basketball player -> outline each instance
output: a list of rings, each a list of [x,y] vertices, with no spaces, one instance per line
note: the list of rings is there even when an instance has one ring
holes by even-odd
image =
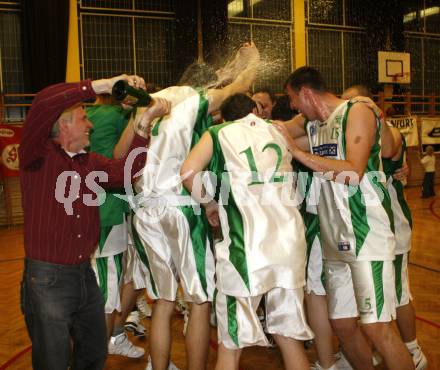
[[[124,254],[127,250],[128,242],[128,231],[127,218],[130,211],[128,204],[116,195],[121,193],[121,189],[113,189],[99,195],[105,198],[100,206],[100,237],[98,247],[92,260],[92,265],[105,302],[107,333],[109,341],[108,350],[109,354],[115,354],[135,358],[144,356],[144,349],[133,345],[125,334],[123,324],[128,313],[134,305],[138,293],[133,288],[132,282],[123,283],[123,277],[125,272],[124,263]],[[125,109],[115,102],[110,94],[97,95],[96,104],[86,109],[88,119],[94,124],[90,136],[90,150],[110,158],[114,157],[115,146],[118,151],[122,149],[118,142],[121,136],[128,130],[131,134],[131,140],[126,140],[124,153],[118,153],[117,158],[124,157],[130,146],[134,135],[134,131],[131,125],[126,127],[131,113],[129,109]],[[162,99],[158,99],[148,112],[150,121],[169,112],[169,103]],[[124,318],[116,313],[123,313]],[[121,294],[123,298],[121,305]]]
[[[314,370],[351,370],[352,368],[348,363],[343,354],[339,352],[335,354],[333,347],[333,333],[330,322],[328,318],[328,308],[325,287],[325,279],[322,252],[322,248],[320,228],[316,205],[311,202],[309,197],[313,178],[313,171],[296,161],[295,167],[298,175],[297,182],[297,192],[302,202],[299,209],[304,221],[306,236],[307,250],[305,299],[306,303],[308,322],[315,335],[314,342],[317,351],[318,361],[310,368]],[[297,119],[303,119],[300,115]],[[308,151],[308,145],[304,149]]]
[[[272,91],[266,88],[258,90],[253,93],[252,98],[252,99],[260,104],[263,110],[262,113],[261,118],[266,119],[272,119],[272,111],[276,104],[276,98]]]
[[[209,221],[212,226],[221,225],[223,240],[216,244],[216,284],[218,292],[215,301],[219,346],[216,370],[238,369],[241,352],[244,347],[259,345],[265,346],[269,345],[256,311],[261,300],[265,299],[266,315],[266,331],[271,334],[281,350],[286,369],[310,369],[301,341],[311,339],[313,335],[306,322],[303,304],[305,277],[305,260],[306,248],[303,222],[295,204],[289,204],[288,200],[291,194],[292,184],[288,176],[292,174],[291,158],[281,136],[272,125],[256,116],[256,103],[244,94],[236,94],[225,101],[221,109],[223,118],[231,122],[211,127],[189,154],[181,169],[181,173],[185,186],[195,199],[204,206]],[[197,181],[206,167],[215,174],[221,187],[218,202],[204,200]]]
[[[160,91],[152,96],[166,98],[172,102],[172,108],[169,115],[155,122],[152,129],[148,160],[141,178],[137,184],[137,189],[144,200],[133,220],[138,240],[143,246],[148,259],[151,279],[151,290],[147,287],[149,296],[155,300],[151,325],[150,345],[151,363],[147,366],[158,370],[167,369],[170,358],[171,336],[171,323],[178,284],[182,286],[186,299],[192,304],[185,338],[187,354],[188,369],[205,369],[208,356],[210,304],[213,298],[214,282],[214,260],[210,246],[209,226],[204,214],[195,215],[190,197],[182,186],[180,178],[180,167],[192,147],[199,139],[211,123],[210,113],[219,108],[224,99],[237,92],[244,92],[248,90],[255,78],[255,70],[259,60],[259,53],[254,44],[245,44],[238,52],[234,63],[244,69],[238,72],[225,67],[216,74],[199,65],[193,65],[181,79],[182,85],[203,86],[208,85],[214,87],[217,78],[221,83],[232,78],[233,82],[221,89],[196,90],[189,86],[176,86]]]
[[[295,159],[315,171],[313,190],[320,197],[316,201],[319,218],[325,264],[326,287],[329,300],[329,314],[333,328],[351,364],[356,368],[373,369],[371,350],[357,324],[357,318],[359,314],[364,332],[384,359],[389,369],[413,369],[414,365],[409,354],[401,340],[392,329],[390,322],[395,314],[395,299],[393,261],[395,248],[392,213],[389,195],[378,172],[381,168],[380,145],[380,120],[366,104],[353,103],[338,98],[327,91],[322,77],[318,71],[310,67],[300,67],[287,78],[286,88],[293,106],[302,112],[307,121],[288,128],[283,125],[276,125],[287,140],[289,149]],[[312,153],[301,150],[292,138],[307,135]],[[346,303],[352,300],[353,294],[356,298],[357,307]]]
[[[382,136],[382,147],[390,147],[394,149],[389,153],[388,158],[383,158],[383,169],[387,177],[387,186],[391,199],[391,205],[394,217],[396,245],[394,265],[395,269],[396,297],[397,300],[396,305],[397,323],[401,337],[411,354],[417,370],[424,370],[427,366],[427,360],[420,347],[417,342],[416,333],[415,313],[410,292],[408,270],[408,260],[411,247],[412,227],[412,221],[411,212],[404,195],[403,186],[402,182],[394,177],[395,172],[403,166],[406,153],[406,143],[404,138],[400,133],[398,129],[388,124],[391,135]],[[368,88],[362,85],[356,85],[345,90],[341,97],[343,99],[361,100],[367,102],[372,109],[380,110],[371,100],[372,96]]]

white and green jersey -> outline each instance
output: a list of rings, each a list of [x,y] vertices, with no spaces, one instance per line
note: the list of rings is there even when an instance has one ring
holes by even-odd
[[[141,179],[137,182],[135,187],[137,192],[142,192],[145,200],[159,198],[162,206],[167,200],[176,206],[176,196],[182,195],[185,191],[181,183],[180,169],[191,148],[200,138],[211,122],[211,118],[208,114],[208,101],[204,93],[187,86],[175,86],[159,91],[151,96],[165,98],[171,102],[171,111],[169,115],[157,119],[153,122],[146,163]],[[137,122],[144,112],[146,108],[138,109],[136,116]]]
[[[387,186],[391,199],[391,205],[394,218],[396,245],[395,254],[398,255],[407,253],[411,248],[412,226],[412,221],[411,212],[405,198],[402,182],[393,178],[393,175],[396,170],[402,167],[406,150],[406,143],[404,138],[402,135],[402,141],[403,145],[402,149],[402,153],[399,159],[395,161],[383,158],[383,166],[385,174],[387,178]]]
[[[286,147],[284,139],[272,125],[250,113],[248,116],[235,122],[214,126],[209,129],[213,142],[213,154],[209,168],[217,177],[217,186],[221,186],[218,198],[223,240],[215,245],[217,288],[223,293],[230,296],[248,297],[263,294],[274,288],[296,289],[305,285],[306,242],[303,222],[295,203],[290,201],[292,197],[292,177],[291,156]]]
[[[296,191],[302,201],[299,206],[299,210],[304,222],[305,230],[305,235],[307,247],[307,255],[306,276],[308,280],[310,276],[309,266],[322,266],[322,247],[320,229],[319,218],[316,205],[310,201],[310,189],[312,185],[313,177],[313,171],[299,162],[295,162],[295,167],[298,175],[296,185]],[[315,258],[318,253],[320,261],[311,261],[311,258]],[[321,270],[321,281],[324,285],[324,274]],[[311,272],[314,272],[312,268]]]
[[[152,292],[155,296],[160,297],[165,289],[168,293],[175,282],[166,278],[159,281],[165,288],[161,291],[158,281],[153,280],[160,275],[156,266],[164,266],[171,272],[181,274],[180,281],[189,295],[197,302],[212,298],[211,283],[213,277],[209,270],[212,255],[210,249],[210,228],[203,209],[201,213],[197,215],[191,204],[191,197],[181,183],[180,169],[190,150],[197,142],[212,122],[212,118],[208,113],[209,103],[204,92],[185,86],[174,86],[153,94],[153,97],[161,97],[171,102],[171,110],[169,115],[157,119],[153,122],[150,143],[148,150],[146,164],[141,177],[135,185],[136,192],[142,193],[142,203],[133,222],[138,236],[135,240],[135,245],[138,252],[144,248],[142,261],[150,273]],[[156,260],[148,261],[148,250],[161,257]],[[141,109],[136,115],[136,120],[139,120],[145,109]],[[165,299],[173,299],[170,294]],[[172,258],[170,250],[174,247]],[[167,247],[162,249],[164,242]]]
[[[343,182],[346,174],[341,175],[340,182],[325,179],[321,174],[314,173],[313,189],[318,211],[323,249],[324,259],[349,261],[364,260],[393,260],[395,247],[394,228],[389,194],[385,185],[385,179],[383,175],[380,151],[380,122],[377,118],[376,138],[371,150],[365,173],[358,186],[346,185]],[[311,152],[320,156],[336,160],[346,160],[346,132],[348,112],[352,105],[348,100],[339,105],[325,122],[317,121],[308,121],[306,126]]]

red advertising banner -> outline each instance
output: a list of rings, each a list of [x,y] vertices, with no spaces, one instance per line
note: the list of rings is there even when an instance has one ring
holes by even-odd
[[[2,177],[15,177],[19,176],[19,161],[18,152],[19,144],[21,139],[22,127],[18,126],[8,125],[2,124],[0,127],[0,169]]]

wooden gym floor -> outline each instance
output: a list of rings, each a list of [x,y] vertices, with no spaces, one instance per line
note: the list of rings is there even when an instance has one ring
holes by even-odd
[[[417,314],[417,322],[418,340],[428,358],[430,370],[440,369],[440,204],[440,198],[420,199],[420,188],[409,188],[406,194],[413,214],[414,222],[413,242],[409,269],[412,291]],[[24,253],[22,227],[0,229],[0,370],[9,369],[31,369],[31,360],[30,343],[19,307],[19,285],[22,273]],[[282,369],[282,361],[277,349],[251,348],[243,352],[240,368],[243,370]],[[176,315],[172,325],[173,331],[172,361],[181,369],[185,369],[185,352],[182,332],[183,321],[181,316]],[[147,355],[136,360],[115,356],[109,356],[106,369],[111,370],[145,369]],[[213,327],[211,335],[209,369],[214,369],[216,353],[216,332]],[[142,340],[134,338],[133,342],[137,345],[147,347],[148,339]],[[309,359],[315,362],[316,356],[313,350],[308,350]],[[437,186],[437,194],[440,194],[440,188]],[[145,324],[148,329],[149,323],[146,319]]]

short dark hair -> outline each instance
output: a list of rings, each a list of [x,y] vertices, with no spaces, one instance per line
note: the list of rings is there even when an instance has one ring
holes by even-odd
[[[256,104],[250,97],[245,94],[237,93],[227,98],[222,104],[220,108],[221,114],[225,121],[234,121],[244,117],[251,113],[256,106]]]
[[[276,102],[276,98],[274,93],[273,92],[273,91],[268,88],[262,88],[257,90],[252,94],[254,95],[259,93],[263,93],[268,94],[269,97],[272,103],[274,103]]]
[[[204,87],[208,85],[212,84],[217,80],[217,76],[215,72],[214,68],[205,63],[199,63],[195,62],[190,64],[183,73],[178,83],[179,86]]]
[[[284,96],[279,96],[276,101],[276,103],[272,111],[272,119],[275,120],[287,121],[293,118],[298,112],[290,107],[290,100],[288,96],[286,95],[282,95]]]
[[[360,96],[364,96],[369,98],[372,99],[373,97],[373,96],[368,86],[360,84],[356,84],[356,85],[351,86],[345,90],[352,89],[356,89],[358,92]]]
[[[312,67],[308,66],[304,66],[295,70],[287,79],[284,86],[290,86],[294,91],[298,91],[305,86],[320,92],[326,92],[327,90],[326,84],[324,79],[321,74],[318,70]]]

